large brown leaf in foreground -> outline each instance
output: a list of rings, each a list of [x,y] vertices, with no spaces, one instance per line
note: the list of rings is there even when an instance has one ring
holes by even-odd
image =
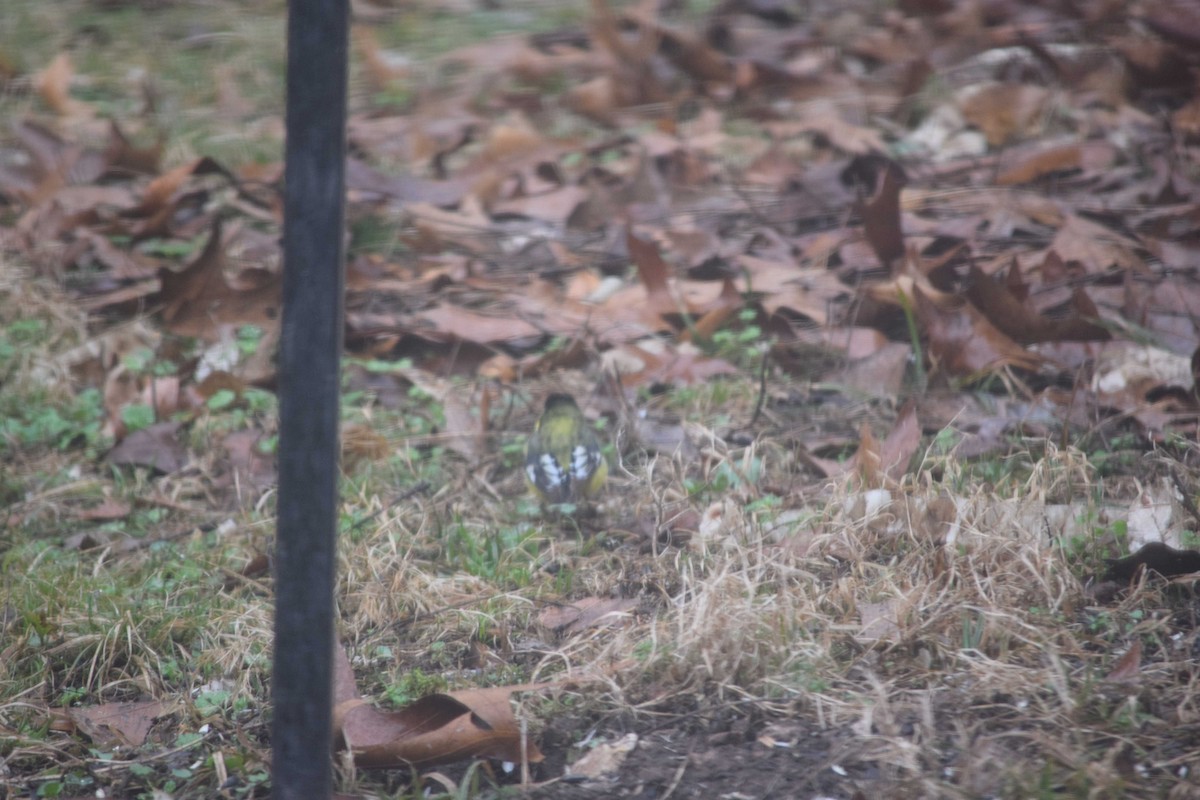
[[[542,761],[544,757],[533,742],[522,739],[520,728],[510,706],[511,695],[517,691],[541,688],[545,684],[498,687],[428,695],[398,711],[386,712],[368,705],[358,694],[352,670],[344,652],[339,647],[335,652],[335,739],[353,755],[357,767],[380,768],[423,766],[472,758],[493,758],[516,763]]]

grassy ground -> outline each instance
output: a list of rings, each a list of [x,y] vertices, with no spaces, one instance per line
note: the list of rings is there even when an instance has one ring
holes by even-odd
[[[612,406],[584,402],[606,442],[613,476],[593,515],[548,516],[524,493],[520,472],[524,440],[547,388],[574,388],[586,399],[598,375],[569,372],[507,388],[463,382],[463,394],[493,393],[487,455],[473,462],[449,445],[444,405],[384,366],[359,362],[346,368],[338,624],[363,692],[384,707],[400,707],[431,691],[549,681],[552,688],[521,696],[519,712],[548,758],[534,778],[554,781],[575,758],[633,731],[641,742],[611,783],[557,782],[532,791],[538,797],[1195,797],[1200,728],[1197,605],[1189,586],[1146,581],[1119,596],[1099,597],[1088,586],[1121,544],[1120,506],[1174,463],[1195,458],[1191,442],[1157,454],[1074,439],[1015,438],[1009,456],[964,464],[947,455],[954,431],[927,436],[904,483],[883,489],[858,477],[818,482],[797,455],[797,443],[866,420],[883,437],[897,414],[889,401],[831,409],[810,385],[768,370],[766,412],[750,430],[761,393],[757,350],[734,347],[740,375],[640,400],[653,421],[685,420],[698,455],[686,461],[621,445],[631,419]],[[256,481],[255,463],[269,465],[275,398],[264,390],[208,407],[184,430],[189,466],[163,477],[105,462],[104,399],[92,380],[70,372],[64,355],[96,338],[96,330],[57,284],[9,256],[0,262],[0,514],[0,797],[266,797],[269,781],[270,578],[261,563],[273,540],[273,489]],[[166,128],[169,162],[205,153],[234,166],[277,159],[283,5],[22,3],[7,11],[0,55],[27,69],[69,48],[85,81],[76,94],[117,117]],[[416,12],[399,14],[378,30],[379,39],[422,56],[502,29],[548,29],[569,11],[520,6],[443,24],[432,37]],[[340,764],[339,789],[368,796],[506,797],[515,778],[499,769],[454,767],[410,785],[408,773],[359,770]],[[132,747],[87,725],[73,710],[146,698],[162,702],[144,745]],[[590,597],[637,601],[619,623],[565,629],[546,624],[544,613]],[[207,74],[221,63],[254,112],[234,123]],[[6,118],[38,109],[38,98],[16,86],[3,101]],[[246,431],[260,460],[230,455],[229,435]],[[153,348],[138,369],[172,368]],[[127,88],[131,79],[149,86],[142,100]],[[127,322],[119,331],[135,339],[143,322]],[[106,520],[103,506],[128,507]]]

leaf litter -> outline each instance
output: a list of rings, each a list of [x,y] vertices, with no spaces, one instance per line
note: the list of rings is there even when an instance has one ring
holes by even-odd
[[[705,785],[782,797],[777,775],[801,775],[785,795],[1027,796],[1040,790],[1151,796],[1192,792],[1194,608],[1154,574],[1188,580],[1196,522],[1177,510],[1195,495],[1200,288],[1197,278],[1195,16],[1185,3],[1044,8],[1040,4],[858,3],[722,3],[709,14],[597,1],[564,28],[473,43],[418,63],[389,48],[389,24],[408,12],[364,3],[353,45],[362,73],[349,118],[347,343],[355,360],[347,388],[365,398],[346,425],[347,506],[358,518],[344,535],[343,624],[352,650],[404,653],[408,661],[352,660],[374,689],[418,663],[468,685],[487,667],[486,708],[434,691],[392,715],[359,705],[387,734],[342,728],[360,770],[482,757],[536,764],[539,750],[508,705],[515,688],[539,683],[531,709],[547,756],[535,780],[562,776],[587,728],[638,730],[601,786],[550,784],[541,797],[608,796],[623,779],[691,797]],[[124,545],[146,482],[163,495],[247,515],[231,526],[196,526],[235,628],[267,629],[257,582],[227,580],[268,546],[258,532],[273,478],[269,405],[279,305],[280,167],[181,149],[125,88],[117,106],[97,102],[76,53],[62,51],[1,74],[10,97],[30,92],[0,142],[0,217],[6,323],[53,302],[76,313],[74,344],[36,343],[36,364],[6,355],[6,374],[102,392],[99,426],[111,449],[64,442],[78,469],[131,482],[126,497],[71,495],[74,518],[106,527],[59,539],[95,571],[145,568],[150,548]],[[177,699],[182,684],[159,669],[167,651],[131,626],[123,640],[73,621],[67,605],[26,612],[4,660],[29,670],[35,641],[63,663],[31,702],[0,699],[5,724],[80,690],[100,709]],[[521,516],[515,452],[543,393],[572,390],[612,434],[613,479],[595,517]],[[240,65],[212,64],[217,124],[272,133],[273,109],[255,107]],[[209,653],[226,632],[188,633],[208,667],[246,675],[242,700],[262,703],[251,645]],[[56,489],[28,488],[7,516],[26,525],[50,519]],[[21,443],[36,432],[11,425],[4,437],[17,469],[34,476],[36,458],[64,458]],[[31,785],[57,755],[28,743],[8,771]],[[771,733],[781,717],[811,725],[811,749]],[[178,784],[179,796],[212,796],[204,769]],[[261,737],[238,754],[246,765],[266,759]],[[665,730],[687,738],[689,756],[672,756]],[[1136,731],[1122,728],[1124,703],[1136,703]],[[414,724],[433,738],[400,747]],[[1160,490],[1168,470],[1184,475],[1181,488]]]

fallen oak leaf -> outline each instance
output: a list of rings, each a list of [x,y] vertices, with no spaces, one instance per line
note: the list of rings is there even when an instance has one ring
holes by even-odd
[[[657,314],[671,314],[679,311],[679,307],[670,289],[669,282],[672,271],[654,242],[638,237],[630,227],[626,228],[626,242],[628,251],[646,291],[648,304]]]
[[[264,432],[250,427],[226,435],[219,445],[225,456],[220,462],[220,468],[213,477],[213,485],[221,489],[233,489],[240,493],[247,492],[256,497],[258,492],[275,484],[277,479],[274,454],[263,446],[268,437]]]
[[[1110,332],[1092,320],[1100,316],[1094,304],[1082,289],[1075,289],[1072,295],[1072,306],[1069,316],[1059,319],[1053,319],[1038,313],[1019,298],[1010,288],[1015,285],[1024,286],[1020,279],[1020,266],[1013,258],[1007,281],[1003,282],[987,275],[973,263],[968,276],[966,297],[997,329],[1019,344],[1026,345],[1040,342],[1063,341],[1106,341],[1112,338]]]
[[[104,458],[109,464],[128,466],[144,466],[163,474],[169,474],[177,471],[187,463],[187,450],[179,440],[178,435],[182,427],[180,422],[163,422],[151,425],[130,434],[107,453]]]
[[[844,462],[818,456],[803,444],[796,448],[796,458],[807,466],[815,473],[826,478],[833,478],[843,475],[849,467],[849,462]],[[846,445],[851,444],[847,441]]]
[[[699,81],[724,83],[733,81],[735,74],[735,69],[729,58],[700,38],[667,28],[655,20],[649,23],[659,40],[659,53],[674,64],[680,71]],[[627,13],[627,17],[637,19],[635,15]]]
[[[1109,143],[1101,141],[1042,147],[1031,153],[1024,154],[1022,158],[1001,171],[994,180],[997,185],[1008,186],[1033,182],[1048,175],[1083,170],[1096,171],[1110,166],[1116,157],[1116,149]]]
[[[446,446],[473,464],[477,462],[486,454],[486,411],[482,411],[477,419],[460,391],[448,391],[441,396],[445,424]]]
[[[71,98],[69,91],[74,72],[74,67],[69,54],[64,52],[58,54],[46,67],[34,76],[34,85],[42,99],[55,114],[62,117],[91,117],[95,112],[89,104]]]
[[[156,177],[148,183],[142,193],[142,200],[135,206],[122,212],[120,216],[128,218],[156,218],[169,211],[172,199],[190,176],[210,174],[219,174],[231,177],[224,167],[210,157],[200,157],[172,169]]]
[[[865,421],[860,424],[860,446],[846,466],[846,470],[856,470],[864,486],[877,487],[881,485],[880,472],[882,464],[882,454],[879,442],[872,432],[868,423]]]
[[[1018,137],[1035,134],[1038,120],[1042,118],[1052,93],[1046,88],[1026,83],[1007,83],[993,82],[963,90],[959,96],[960,111],[967,122],[979,129],[992,147],[999,147]]]
[[[1090,275],[1105,272],[1111,267],[1138,272],[1146,271],[1146,265],[1136,252],[1140,243],[1129,236],[1074,213],[1068,213],[1051,242],[1051,247],[1065,263],[1077,262]]]
[[[110,137],[104,153],[107,172],[114,173],[157,174],[166,143],[166,134],[162,131],[153,145],[142,147],[135,145],[125,134],[115,119],[110,122]]]
[[[139,747],[144,743],[155,720],[173,713],[176,704],[158,699],[134,702],[110,703],[97,706],[67,708],[67,713],[80,730],[98,745],[121,744],[131,747]]]
[[[278,312],[281,301],[281,281],[279,276],[260,269],[251,270],[253,279],[248,288],[234,288],[225,277],[225,259],[221,220],[218,216],[213,222],[208,241],[200,254],[181,271],[176,272],[164,267],[159,272],[161,287],[158,298],[162,305],[161,315],[166,327],[175,334],[210,340],[218,338],[220,323],[257,325],[265,330],[278,327]]]
[[[690,386],[703,383],[718,375],[727,374],[737,374],[737,368],[723,359],[708,356],[689,342],[681,342],[673,348],[670,343],[657,340],[644,340],[638,344],[631,343],[606,351],[602,358],[607,367],[619,376],[623,387],[633,387],[659,383],[678,386]]]
[[[905,242],[901,223],[900,194],[908,180],[901,167],[893,161],[877,154],[855,157],[843,172],[843,180],[859,186],[860,198],[856,204],[863,221],[864,232],[868,242],[882,265],[890,270],[905,256]]]
[[[921,438],[921,427],[917,414],[915,401],[909,400],[901,410],[892,429],[879,448],[880,465],[889,481],[899,481],[907,470],[912,457],[919,445]]]
[[[442,302],[411,315],[417,324],[398,324],[397,328],[437,341],[453,341],[472,342],[485,345],[529,339],[536,340],[544,334],[544,330],[528,321],[509,314],[505,315],[484,313],[447,302]]]
[[[610,598],[586,597],[569,603],[549,605],[538,615],[538,623],[561,635],[574,633],[588,627],[611,626],[627,619],[640,603],[634,598]]]
[[[1117,662],[1111,671],[1104,679],[1109,682],[1131,683],[1136,681],[1140,672],[1142,652],[1142,639],[1135,639],[1129,649]]]
[[[521,763],[520,733],[508,706],[512,691],[504,686],[461,693],[428,695],[397,712],[382,712],[369,706],[359,705],[347,712],[342,730],[343,737],[356,765],[363,768],[392,768],[410,765],[428,765],[482,757]],[[528,761],[536,763],[544,759],[537,747],[527,742]]]
[[[28,161],[23,167],[0,163],[0,194],[19,200],[31,208],[38,206],[52,197],[62,200],[61,190],[65,187],[86,187],[94,193],[99,187],[88,186],[105,172],[104,156],[98,151],[66,140],[46,126],[31,120],[23,120],[13,126],[13,134],[28,156]]]
[[[921,428],[917,416],[915,403],[910,400],[902,409],[892,429],[882,443],[874,436],[868,423],[863,422],[860,427],[860,445],[854,455],[842,465],[838,465],[841,472],[857,471],[863,485],[872,488],[879,488],[899,481],[907,470],[910,461],[920,442]],[[819,462],[809,462],[813,466],[824,469]]]
[[[712,336],[743,304],[743,298],[731,279],[727,278],[723,282],[721,294],[715,305],[695,322],[680,338],[684,341],[692,341],[694,336],[703,341],[709,340]]]
[[[896,259],[905,258],[904,231],[900,226],[900,192],[907,182],[904,172],[898,165],[889,161],[874,196],[864,201],[859,211],[863,216],[863,231],[883,266],[894,266]]]
[[[352,669],[344,651],[340,647],[335,650],[335,689],[334,732],[340,746],[349,752],[356,766],[367,768],[388,768],[431,765],[471,758],[494,758],[517,763],[537,763],[545,758],[535,744],[525,739],[511,708],[510,699],[514,692],[544,688],[550,684],[528,684],[428,695],[398,711],[384,712],[367,704],[358,694]]]
[[[945,309],[924,294],[919,286],[913,285],[914,309],[929,340],[930,353],[942,367],[956,375],[971,376],[1009,366],[1035,371],[1044,363],[1041,357],[1027,351],[999,330],[970,303],[962,303],[956,308]]]

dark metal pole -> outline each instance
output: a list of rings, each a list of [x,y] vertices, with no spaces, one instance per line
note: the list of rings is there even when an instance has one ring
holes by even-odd
[[[334,633],[335,538],[337,511],[339,369],[342,338],[344,163],[348,36],[348,0],[289,0],[285,166],[283,303],[279,363],[279,478],[275,567],[276,607],[273,675],[272,790],[278,800],[330,798],[332,790],[332,660]]]

